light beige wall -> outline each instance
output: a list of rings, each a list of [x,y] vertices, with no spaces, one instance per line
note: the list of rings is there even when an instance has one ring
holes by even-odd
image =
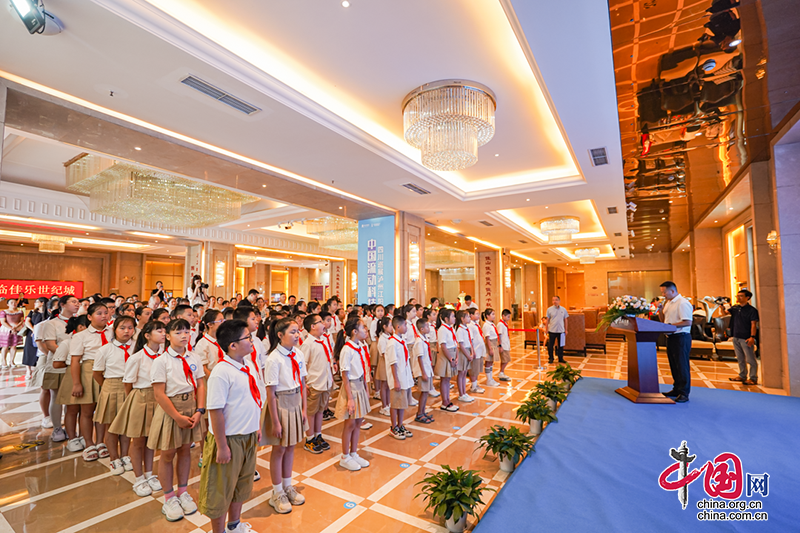
[[[695,297],[692,271],[691,254],[689,251],[680,251],[672,252],[672,280],[680,290],[682,295],[686,297]]]
[[[656,270],[672,270],[670,253],[639,253],[633,259],[623,260],[600,260],[593,264],[584,265],[585,306],[600,306],[608,304],[608,272],[623,271]]]
[[[566,301],[563,302],[563,305],[568,308],[574,307],[579,309],[585,306],[585,292],[584,273],[566,273]]]
[[[692,232],[691,247],[695,285],[693,291],[697,298],[708,296],[716,297],[726,295],[730,292],[725,281],[725,261],[722,230],[718,228],[697,228]]]
[[[138,293],[141,299],[142,296],[140,292],[145,271],[143,259],[144,255],[139,253],[117,252],[112,252],[110,263],[110,290],[126,297]]]

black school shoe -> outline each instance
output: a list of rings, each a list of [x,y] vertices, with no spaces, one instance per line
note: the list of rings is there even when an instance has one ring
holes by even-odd
[[[315,440],[317,445],[319,445],[322,451],[326,451],[330,449],[330,444],[326,442],[323,438],[321,434],[315,438]]]
[[[304,443],[304,449],[309,452],[313,454],[319,454],[324,451],[316,439],[308,440]]]
[[[334,412],[331,410],[326,408],[323,412],[323,421],[327,421],[331,420],[336,418],[335,417]]]

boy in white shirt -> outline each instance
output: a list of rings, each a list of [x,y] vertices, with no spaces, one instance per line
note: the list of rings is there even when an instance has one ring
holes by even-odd
[[[254,533],[248,524],[239,522],[243,503],[249,499],[252,491],[256,461],[256,451],[260,437],[260,416],[266,393],[260,373],[248,356],[251,351],[251,338],[248,325],[240,320],[231,320],[220,325],[217,331],[217,339],[225,354],[222,360],[212,370],[208,380],[207,397],[210,425],[203,450],[203,462],[199,490],[199,511],[211,519],[213,533]]]
[[[470,338],[472,345],[473,360],[472,360],[469,373],[471,381],[471,387],[470,392],[482,394],[486,391],[479,386],[477,380],[484,367],[484,362],[486,355],[486,347],[480,326],[480,312],[478,308],[469,308],[471,322],[467,326],[470,332]]]
[[[323,335],[325,327],[323,321],[318,314],[310,314],[304,318],[304,329],[309,333],[302,351],[308,374],[306,378],[307,392],[307,416],[309,425],[304,448],[311,453],[318,454],[330,449],[330,445],[324,440],[321,433],[324,409],[327,409],[333,387],[333,376],[332,369],[333,353]]]
[[[413,434],[403,426],[404,412],[408,407],[408,391],[414,384],[410,363],[410,352],[403,338],[407,330],[406,319],[398,314],[391,319],[394,333],[389,339],[385,355],[385,360],[390,397],[391,419],[392,426],[391,433],[394,438],[401,440],[412,437]]]
[[[498,377],[499,381],[507,382],[511,380],[504,372],[505,369],[511,361],[510,352],[510,329],[508,323],[511,318],[511,311],[507,309],[503,309],[501,316],[501,322],[498,326],[498,328],[500,339],[500,355],[501,365]]]
[[[233,320],[242,320],[247,324],[248,330],[251,336],[251,351],[250,356],[251,360],[259,371],[259,373],[263,373],[268,353],[268,348],[255,334],[258,329],[260,321],[258,316],[253,308],[248,306],[243,306],[236,309],[233,314]]]
[[[419,338],[414,347],[413,354],[416,362],[414,375],[419,378],[418,384],[420,395],[418,411],[415,417],[415,422],[426,424],[430,424],[434,421],[433,417],[426,413],[426,404],[429,393],[434,390],[433,381],[433,371],[430,346],[427,336],[431,328],[429,323],[425,320],[418,320],[417,323]]]

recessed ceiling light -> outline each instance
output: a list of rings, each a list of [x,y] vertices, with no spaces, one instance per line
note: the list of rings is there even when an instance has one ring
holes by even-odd
[[[665,217],[662,217],[661,220],[665,220]]]
[[[158,241],[156,240],[153,242],[158,243]]]
[[[262,184],[262,188],[266,188],[266,184]]]
[[[529,197],[527,200],[526,198],[526,201],[530,201]]]
[[[661,230],[662,229],[658,229],[656,230],[660,232]]]
[[[669,200],[669,203],[671,204],[674,202],[671,200]]]
[[[342,6],[346,8],[350,6],[350,2],[347,0],[343,0],[341,4]]]
[[[734,210],[734,207],[730,207],[729,210]]]
[[[718,223],[717,219],[716,221],[715,219],[714,223]]]
[[[496,156],[494,157],[499,157],[500,154],[498,153],[494,155]]]
[[[728,46],[732,48],[737,46],[742,43],[741,39],[735,39],[730,42]]]
[[[343,208],[343,206],[339,206],[339,209],[342,210]]]
[[[142,150],[141,147],[135,146],[137,147],[134,147],[135,150],[140,151]]]

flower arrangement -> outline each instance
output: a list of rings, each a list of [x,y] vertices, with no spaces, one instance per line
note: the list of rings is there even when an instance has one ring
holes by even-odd
[[[596,329],[598,331],[608,327],[615,321],[623,317],[631,315],[649,315],[649,304],[646,299],[634,296],[626,295],[617,298],[612,302],[608,310],[603,316]]]

